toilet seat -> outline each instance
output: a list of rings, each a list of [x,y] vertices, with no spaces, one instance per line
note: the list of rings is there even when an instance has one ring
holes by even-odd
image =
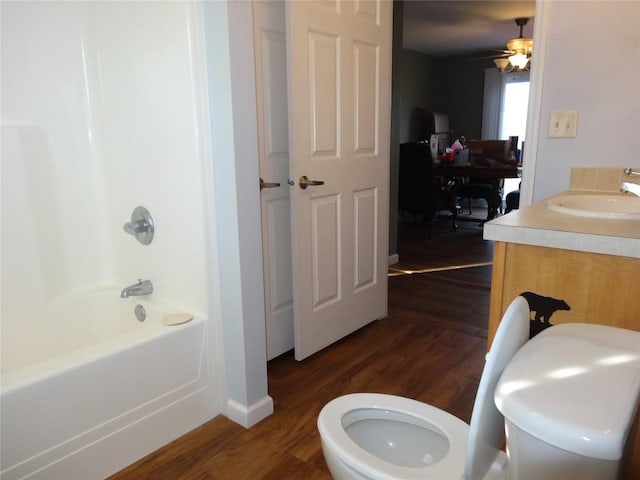
[[[385,394],[358,393],[341,396],[331,401],[323,408],[318,419],[318,427],[322,439],[343,463],[372,478],[390,478],[406,480],[422,480],[429,478],[461,479],[464,472],[464,464],[469,426],[457,417],[430,405],[407,398]],[[444,457],[434,464],[421,467],[404,467],[386,461],[370,453],[355,443],[348,434],[342,423],[343,416],[358,409],[376,409],[399,413],[434,426],[442,432],[449,442],[449,447]]]

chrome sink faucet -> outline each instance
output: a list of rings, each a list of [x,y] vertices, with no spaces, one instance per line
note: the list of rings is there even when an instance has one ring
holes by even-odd
[[[640,184],[636,184],[631,182],[622,182],[620,185],[620,191],[626,193],[630,192],[631,193],[635,195],[640,197]]]
[[[149,280],[143,280],[139,279],[137,283],[126,287],[121,291],[120,298],[127,298],[131,296],[149,295],[153,293],[153,283]]]
[[[620,185],[620,191],[626,193],[630,192],[635,195],[640,197],[640,184],[629,182],[622,182]],[[624,169],[624,174],[628,176],[640,176],[640,172],[635,171],[631,168]]]

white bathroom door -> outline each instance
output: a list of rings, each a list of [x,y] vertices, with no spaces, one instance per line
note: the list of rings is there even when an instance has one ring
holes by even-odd
[[[262,181],[261,202],[262,235],[267,361],[294,348],[293,303],[291,254],[290,187],[287,183],[289,171],[285,29],[284,1],[257,1],[253,3],[254,45],[256,74],[259,168]]]
[[[286,2],[287,62],[288,67],[290,168],[292,208],[292,237],[295,358],[301,360],[374,320],[385,316],[387,310],[388,209],[392,18],[392,1],[304,1]],[[303,188],[302,177],[321,183]]]

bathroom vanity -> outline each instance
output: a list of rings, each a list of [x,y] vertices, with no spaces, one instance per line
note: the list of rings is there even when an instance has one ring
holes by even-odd
[[[531,330],[532,335],[551,325],[570,322],[583,322],[613,326],[640,331],[640,220],[631,215],[620,217],[603,213],[589,216],[594,206],[608,197],[614,200],[625,198],[625,204],[640,205],[640,198],[619,192],[619,182],[626,179],[621,169],[598,169],[580,168],[572,170],[570,190],[559,195],[512,212],[485,224],[484,238],[494,241],[493,263],[488,332],[488,341],[490,345],[501,317],[512,299],[525,292],[532,313]],[[566,213],[553,207],[560,195],[565,199],[576,200],[578,207],[585,210],[584,216],[577,212]],[[636,428],[633,469],[640,469],[640,428]],[[638,184],[638,176],[631,180]]]
[[[485,224],[484,237],[495,241],[494,248],[489,321],[489,343],[506,307],[521,292],[530,292],[543,298],[538,300],[544,304],[535,314],[540,323],[587,322],[640,330],[640,220],[617,220],[571,217],[550,210],[543,201]],[[589,195],[582,192],[575,195]]]
[[[584,322],[615,326],[640,331],[640,197],[619,192],[619,183],[629,179],[620,168],[573,168],[571,177],[570,190],[493,220],[484,225],[484,238],[494,240],[494,250],[489,320],[489,344],[504,310],[514,297],[524,292],[531,292],[528,299],[534,315],[532,329],[537,325],[541,329],[551,324],[570,322]],[[534,311],[532,301],[538,304],[538,311]],[[570,205],[573,209],[562,209],[562,205]],[[640,177],[632,177],[636,184]],[[625,212],[617,215],[616,209]]]

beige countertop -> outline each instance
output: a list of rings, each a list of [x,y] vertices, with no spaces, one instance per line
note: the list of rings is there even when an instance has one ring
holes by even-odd
[[[547,208],[546,199],[492,220],[484,225],[484,238],[491,240],[603,254],[640,258],[640,220],[618,220],[578,217],[555,212]],[[602,191],[578,191],[570,190],[558,195],[603,195]]]

